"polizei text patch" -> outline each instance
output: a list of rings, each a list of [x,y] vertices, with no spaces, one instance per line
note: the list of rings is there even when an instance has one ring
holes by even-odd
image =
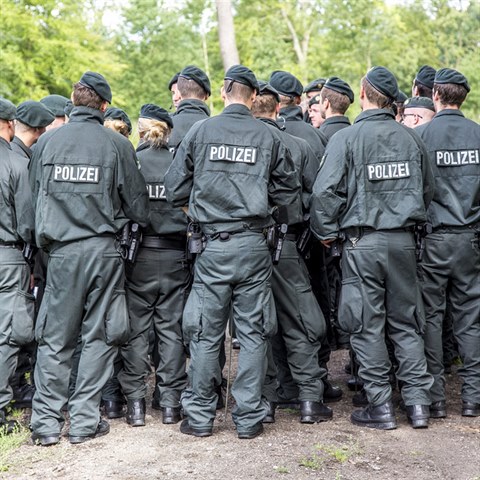
[[[403,162],[395,162],[372,164],[367,165],[367,173],[369,181],[378,181],[383,180],[398,179],[410,177],[410,170],[408,161]]]
[[[99,183],[100,173],[100,167],[94,166],[68,165],[55,165],[54,168],[53,177],[54,181],[64,182],[87,183]]]

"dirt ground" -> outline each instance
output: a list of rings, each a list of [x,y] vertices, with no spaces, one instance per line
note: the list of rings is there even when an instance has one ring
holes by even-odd
[[[428,430],[414,430],[409,426],[403,413],[397,410],[398,428],[392,431],[378,431],[354,426],[349,421],[352,393],[347,390],[345,383],[348,377],[342,370],[349,356],[346,351],[333,352],[330,369],[334,382],[344,388],[344,398],[332,406],[334,410],[334,419],[329,422],[312,425],[299,424],[298,413],[292,410],[278,410],[275,424],[266,426],[264,434],[252,440],[238,440],[230,415],[225,419],[223,410],[218,413],[212,437],[200,439],[180,434],[178,425],[169,426],[161,424],[161,413],[148,408],[146,427],[130,428],[123,419],[110,420],[111,434],[79,445],[71,445],[66,437],[57,445],[49,448],[33,446],[30,442],[22,446],[11,455],[9,472],[0,473],[0,478],[35,479],[165,479],[193,479],[210,480],[262,479],[381,480],[399,479],[406,480],[480,480],[480,418],[461,417],[460,381],[456,374],[456,366],[448,377],[448,397],[449,417],[443,420],[432,420]]]

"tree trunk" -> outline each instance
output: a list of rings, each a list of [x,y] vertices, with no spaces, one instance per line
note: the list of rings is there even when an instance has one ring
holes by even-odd
[[[217,11],[220,48],[223,64],[225,71],[233,65],[240,63],[239,56],[236,44],[234,27],[231,0],[215,0]]]

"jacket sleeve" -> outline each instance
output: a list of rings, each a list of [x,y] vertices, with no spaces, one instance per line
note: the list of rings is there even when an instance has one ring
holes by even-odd
[[[167,201],[174,207],[181,207],[188,204],[192,188],[193,188],[195,143],[195,137],[198,127],[193,126],[190,130],[180,144],[174,155],[173,161],[167,171],[165,175],[164,181]]]
[[[149,223],[149,203],[145,180],[138,167],[139,163],[132,145],[128,141],[128,145],[122,146],[120,153],[117,171],[117,187],[122,203],[122,208],[126,216],[132,221],[136,222],[142,227],[146,227]]]
[[[27,171],[19,168],[12,180],[12,186],[15,209],[16,225],[17,233],[24,242],[29,243],[34,243],[34,234],[35,222],[32,198]]]
[[[310,207],[311,228],[314,234],[321,240],[336,238],[339,232],[339,218],[347,203],[347,180],[348,146],[342,135],[336,135],[332,137],[328,145],[314,184]]]
[[[283,142],[276,138],[274,141],[274,145],[268,190],[270,206],[273,206],[272,215],[277,223],[290,223],[289,219],[296,219],[302,216],[301,199],[301,191],[300,184],[290,152]]]
[[[314,184],[318,171],[319,163],[313,151],[308,144],[304,144],[304,148],[303,148],[305,156],[302,174],[302,200],[304,211],[308,213],[312,193]]]

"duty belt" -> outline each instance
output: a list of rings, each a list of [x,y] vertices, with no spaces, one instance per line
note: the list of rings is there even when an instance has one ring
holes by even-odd
[[[4,243],[0,243],[0,248],[15,248],[19,250],[22,250],[23,248],[23,243],[15,242],[6,242]]]
[[[348,228],[342,231],[346,234],[347,238],[360,238],[364,235],[377,232],[380,233],[403,233],[407,232],[414,233],[414,227],[412,226],[410,227],[399,228],[389,229],[375,229],[371,227],[354,227]]]
[[[212,234],[207,234],[205,235],[208,240],[214,240],[218,239],[221,241],[229,241],[231,236],[241,233],[259,233],[265,235],[266,233],[266,229],[240,229],[242,230],[237,230],[229,232],[219,232]]]
[[[164,249],[179,250],[185,250],[186,246],[186,237],[172,237],[152,236],[148,236],[144,236],[142,242],[141,247],[150,248]]]
[[[466,226],[446,226],[442,225],[433,228],[433,232],[436,233],[469,233],[476,232],[480,231],[480,225],[476,224],[472,225]]]

